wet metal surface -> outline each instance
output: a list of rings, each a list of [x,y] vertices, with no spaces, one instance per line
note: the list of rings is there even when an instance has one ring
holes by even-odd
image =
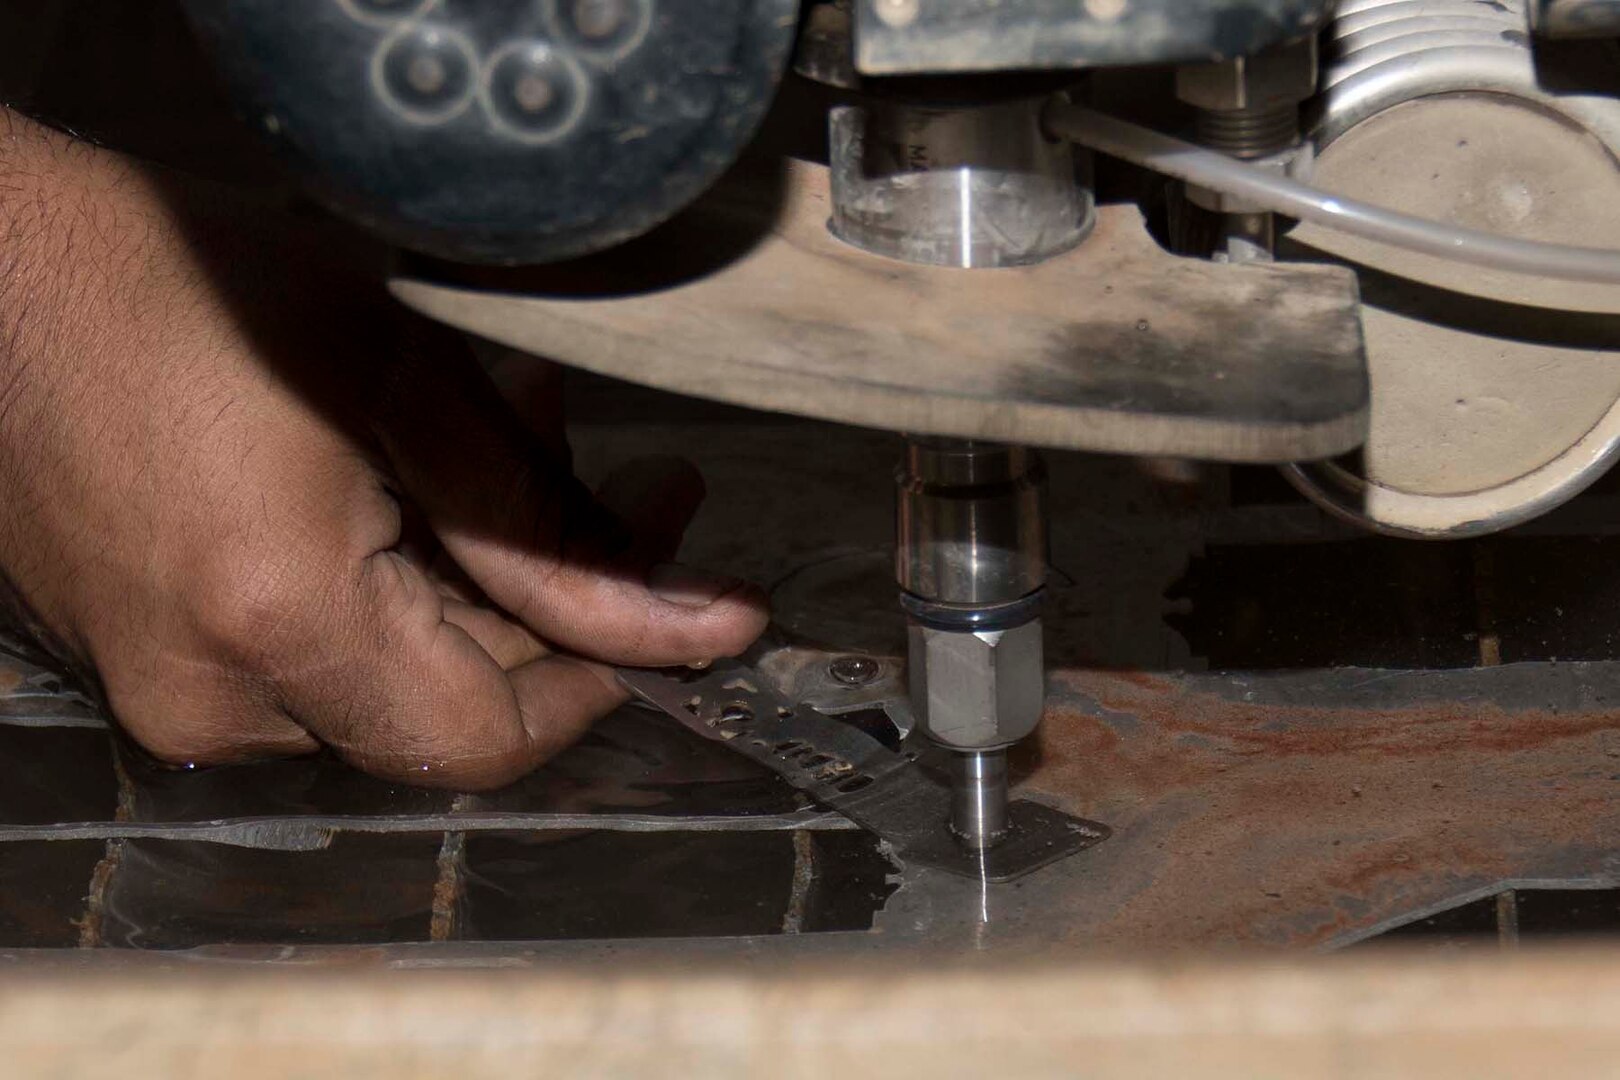
[[[439,839],[423,837],[344,835],[320,852],[268,851],[217,844],[152,840],[121,841],[119,864],[102,901],[100,944],[119,947],[182,948],[202,943],[367,944],[428,940]]]
[[[716,745],[692,738],[657,713],[625,708],[597,726],[586,739],[561,757],[505,790],[474,796],[468,809],[492,811],[522,809],[539,812],[620,812],[650,815],[694,815],[749,816],[789,814],[811,804],[771,772]]]
[[[455,907],[453,941],[700,935],[777,935],[874,927],[888,948],[1040,950],[1101,945],[1340,945],[1503,888],[1620,881],[1620,729],[1610,709],[1620,695],[1620,663],[1534,663],[1430,673],[1341,668],[1332,672],[1162,675],[1071,671],[1054,678],[1051,710],[1036,739],[1013,760],[1023,794],[1115,825],[1112,841],[1012,886],[987,885],[912,866],[899,875],[862,832],[774,828],[659,832],[468,829],[446,882],[442,832],[368,836],[340,824],[317,850],[278,851],[168,839],[0,843],[0,932],[9,946],[78,944],[68,927],[94,922],[90,944],[165,948],[234,943],[377,943],[430,940],[436,890],[448,889]],[[804,846],[843,854],[812,860],[819,874],[804,878]]]
[[[566,755],[507,788],[466,798],[458,812],[557,814],[621,812],[638,815],[752,815],[789,813],[808,804],[769,772],[681,734],[662,719],[626,709],[607,719]],[[323,756],[190,772],[160,766],[129,747],[123,757],[135,789],[134,818],[141,821],[175,822],[289,815],[416,815],[448,813],[453,793],[387,783],[362,775],[333,758]]]
[[[466,849],[468,937],[473,940],[521,940],[760,935],[870,929],[873,913],[895,886],[888,881],[893,866],[859,833],[754,833],[742,835],[691,832],[667,836],[586,832],[570,834],[492,834],[469,838]],[[634,873],[603,875],[604,866],[635,867]]]
[[[0,822],[19,825],[111,820],[117,805],[117,785],[113,765],[111,741],[105,731],[89,728],[16,727],[0,721],[0,761],[9,766],[0,787]]]
[[[379,959],[404,965],[526,963],[632,947],[667,954],[860,950],[1053,954],[1099,947],[1337,946],[1515,889],[1528,912],[1535,891],[1620,885],[1620,669],[1610,630],[1620,602],[1620,504],[1603,488],[1529,528],[1479,542],[1433,546],[1355,537],[1254,472],[1215,470],[1194,487],[1158,488],[1126,461],[1055,455],[1048,652],[1053,664],[1047,721],[1011,762],[1018,794],[1114,827],[1107,844],[1005,887],[896,864],[863,833],[813,807],[770,772],[651,713],[623,711],[546,769],[500,793],[453,797],[371,782],[321,758],[194,774],[156,770],[101,728],[91,706],[37,667],[6,661],[0,679],[0,947],[133,946],[243,959]],[[685,419],[662,397],[641,411],[615,389],[614,414],[576,429],[576,460],[588,479],[628,456],[680,447],[705,470],[711,495],[681,557],[771,584],[783,651],[765,665],[777,685],[862,717],[902,680],[889,551],[891,438],[687,403]],[[829,662],[855,653],[877,661],[878,675],[854,687],[831,676]]]
[[[79,945],[82,921],[93,876],[106,848],[101,841],[81,841],[37,841],[0,844],[0,938],[6,945],[33,948],[70,948]]]
[[[414,942],[784,934],[867,929],[893,888],[894,865],[870,836],[810,802],[771,773],[644,710],[623,709],[561,758],[506,790],[469,796],[386,784],[322,755],[207,770],[170,770],[150,760],[16,653],[0,650],[0,948],[102,947],[165,950],[251,947],[390,946]]]

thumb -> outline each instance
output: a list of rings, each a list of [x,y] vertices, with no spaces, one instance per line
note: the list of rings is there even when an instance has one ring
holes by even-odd
[[[618,519],[589,494],[560,460],[545,450],[512,414],[481,371],[462,354],[413,356],[408,379],[395,378],[378,434],[404,488],[422,509],[447,552],[488,597],[547,640],[576,653],[613,664],[660,665],[691,663],[739,653],[760,634],[769,616],[763,591],[741,580],[668,563],[647,567],[649,553],[670,551],[697,500],[678,489],[689,481],[671,479],[656,491],[609,485],[608,492],[624,513]],[[621,522],[664,533],[638,543]]]

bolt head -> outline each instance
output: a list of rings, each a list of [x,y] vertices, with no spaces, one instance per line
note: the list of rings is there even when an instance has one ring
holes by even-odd
[[[1268,49],[1254,55],[1221,62],[1180,66],[1176,72],[1176,96],[1194,107],[1214,111],[1259,109],[1303,102],[1314,96],[1317,79],[1317,54],[1315,37]]]
[[[835,658],[829,665],[828,672],[834,680],[847,686],[859,686],[870,682],[877,677],[882,667],[874,658],[856,655],[848,655]]]

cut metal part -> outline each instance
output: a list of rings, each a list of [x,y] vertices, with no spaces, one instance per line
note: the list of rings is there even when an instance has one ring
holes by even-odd
[[[898,859],[970,878],[999,883],[1013,880],[1100,842],[1110,834],[1106,827],[1024,799],[1008,804],[1005,840],[987,850],[969,850],[950,831],[952,788],[936,771],[936,750],[903,746],[898,752],[851,725],[776,695],[758,673],[738,661],[721,661],[701,673],[645,669],[618,669],[618,678],[633,693],[703,737],[722,742],[883,839]]]
[[[914,719],[907,694],[905,666],[889,658],[836,651],[830,652],[797,644],[788,646],[775,641],[754,646],[743,655],[742,662],[754,668],[778,694],[827,716],[839,717],[880,712],[898,740],[905,740],[913,731]]]

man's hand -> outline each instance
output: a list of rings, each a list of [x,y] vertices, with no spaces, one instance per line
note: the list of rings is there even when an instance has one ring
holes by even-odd
[[[624,697],[602,663],[659,665],[697,662],[742,651],[764,627],[764,601],[756,589],[667,563],[703,491],[690,467],[653,464],[619,476],[594,498],[573,479],[556,435],[523,425],[452,336],[405,320],[367,280],[326,270],[280,228],[220,207],[184,203],[121,158],[77,144],[0,109],[0,568],[31,615],[64,654],[99,680],[114,714],[137,740],[166,761],[205,764],[330,746],[359,767],[387,777],[458,787],[487,787],[518,777],[569,742]]]

